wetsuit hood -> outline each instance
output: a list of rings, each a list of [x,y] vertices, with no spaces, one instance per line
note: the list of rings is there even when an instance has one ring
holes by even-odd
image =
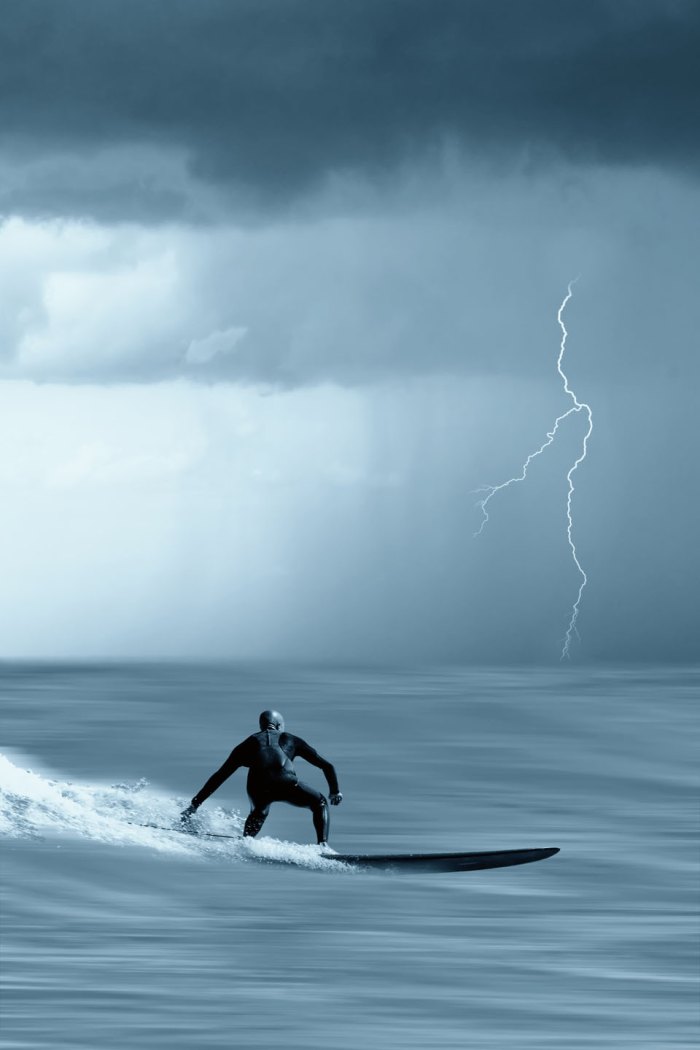
[[[283,717],[279,712],[272,710],[264,710],[259,717],[260,730],[273,729],[282,732],[284,729],[284,721]]]

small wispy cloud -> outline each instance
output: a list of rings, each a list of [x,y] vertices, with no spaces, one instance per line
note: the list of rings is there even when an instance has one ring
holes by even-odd
[[[68,489],[91,485],[101,485],[136,484],[140,482],[149,482],[178,475],[192,466],[197,458],[193,451],[177,450],[170,453],[159,452],[125,453],[99,441],[84,444],[68,459],[56,466],[47,476],[47,483],[50,488]]]
[[[191,365],[202,365],[211,362],[214,358],[231,354],[248,332],[248,328],[233,326],[223,330],[215,330],[202,339],[195,339],[191,341],[185,355],[186,362]]]

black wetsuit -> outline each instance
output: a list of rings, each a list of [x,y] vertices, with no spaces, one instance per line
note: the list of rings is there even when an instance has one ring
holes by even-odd
[[[244,836],[256,836],[269,813],[271,802],[282,801],[312,810],[314,826],[319,843],[327,841],[329,821],[327,800],[321,793],[299,781],[292,763],[293,758],[300,757],[322,770],[326,777],[330,793],[334,796],[339,791],[336,773],[332,764],[320,756],[312,747],[299,737],[272,729],[266,729],[248,737],[234,749],[221,767],[209,779],[192,800],[192,805],[198,807],[240,767],[248,767],[247,789],[252,809],[245,823]]]

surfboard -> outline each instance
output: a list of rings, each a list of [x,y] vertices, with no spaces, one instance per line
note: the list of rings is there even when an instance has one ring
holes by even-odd
[[[326,859],[359,868],[389,871],[424,872],[438,873],[479,870],[524,864],[549,858],[559,852],[559,848],[532,848],[527,849],[480,852],[424,853],[408,854],[383,854],[353,855],[331,854]]]
[[[442,873],[489,869],[524,864],[549,858],[560,852],[558,847],[511,850],[468,852],[394,854],[339,854],[335,853],[321,854],[324,859],[355,868],[394,871]],[[138,826],[190,835],[196,838],[210,838],[234,840],[243,839],[241,834],[234,835],[190,830],[183,827],[168,827],[151,824],[138,824]],[[259,859],[264,862],[295,863],[293,859],[278,859],[264,856]]]

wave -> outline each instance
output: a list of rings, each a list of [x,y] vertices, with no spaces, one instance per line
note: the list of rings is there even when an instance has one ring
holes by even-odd
[[[51,836],[73,836],[109,844],[140,847],[153,851],[190,856],[194,858],[227,857],[236,862],[261,862],[290,864],[316,870],[338,870],[342,866],[320,855],[317,846],[293,843],[265,837],[258,839],[199,837],[209,835],[242,835],[243,820],[240,814],[212,807],[206,813],[197,815],[196,834],[183,834],[174,827],[187,800],[162,794],[152,788],[147,780],[107,785],[54,779],[14,764],[7,755],[0,753],[0,835],[6,838],[43,838]]]

